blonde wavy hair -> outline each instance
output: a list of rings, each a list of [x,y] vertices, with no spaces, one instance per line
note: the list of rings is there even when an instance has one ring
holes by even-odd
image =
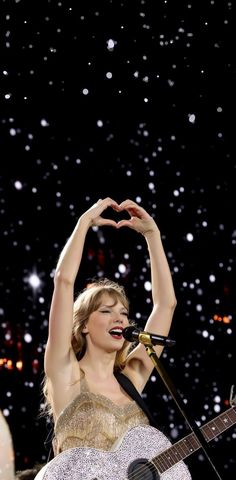
[[[114,305],[119,301],[122,303],[129,313],[129,301],[125,292],[124,287],[115,282],[105,278],[87,283],[87,287],[81,292],[78,295],[74,302],[73,315],[73,322],[71,344],[78,361],[82,359],[86,350],[86,335],[82,332],[91,314],[98,309],[101,304],[103,294],[106,293],[114,300]],[[117,352],[114,365],[114,371],[121,371],[125,366],[126,360],[128,353],[131,348],[130,342],[125,341],[121,349]],[[44,404],[42,408],[47,415],[52,416],[52,410],[48,386],[48,379],[46,375],[45,376],[42,383],[44,399]]]

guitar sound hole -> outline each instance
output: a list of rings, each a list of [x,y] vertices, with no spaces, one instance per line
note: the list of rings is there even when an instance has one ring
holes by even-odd
[[[153,464],[146,459],[142,458],[138,459],[137,459],[130,464],[128,470],[128,480],[160,480],[160,477],[156,469]]]

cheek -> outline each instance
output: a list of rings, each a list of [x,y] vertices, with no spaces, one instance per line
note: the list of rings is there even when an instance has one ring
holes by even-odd
[[[108,323],[107,319],[101,318],[97,318],[93,321],[89,321],[86,328],[88,329],[86,330],[92,334],[94,333],[97,334],[97,333],[107,329],[107,325]]]
[[[127,326],[131,325],[130,324],[129,318],[126,317],[125,324]]]

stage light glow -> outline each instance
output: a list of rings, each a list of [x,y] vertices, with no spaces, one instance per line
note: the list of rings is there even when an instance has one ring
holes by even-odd
[[[34,273],[32,274],[28,277],[28,282],[33,289],[38,289],[41,284],[41,281],[38,275]]]

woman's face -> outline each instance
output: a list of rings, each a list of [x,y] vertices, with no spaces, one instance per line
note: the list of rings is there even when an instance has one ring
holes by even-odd
[[[100,305],[97,310],[92,313],[89,317],[87,324],[83,330],[86,335],[87,348],[92,347],[96,347],[104,350],[108,352],[119,351],[122,347],[125,340],[122,334],[122,330],[129,325],[128,316],[128,312],[126,308],[119,300],[115,304],[115,300],[108,294],[104,293],[102,296]]]

